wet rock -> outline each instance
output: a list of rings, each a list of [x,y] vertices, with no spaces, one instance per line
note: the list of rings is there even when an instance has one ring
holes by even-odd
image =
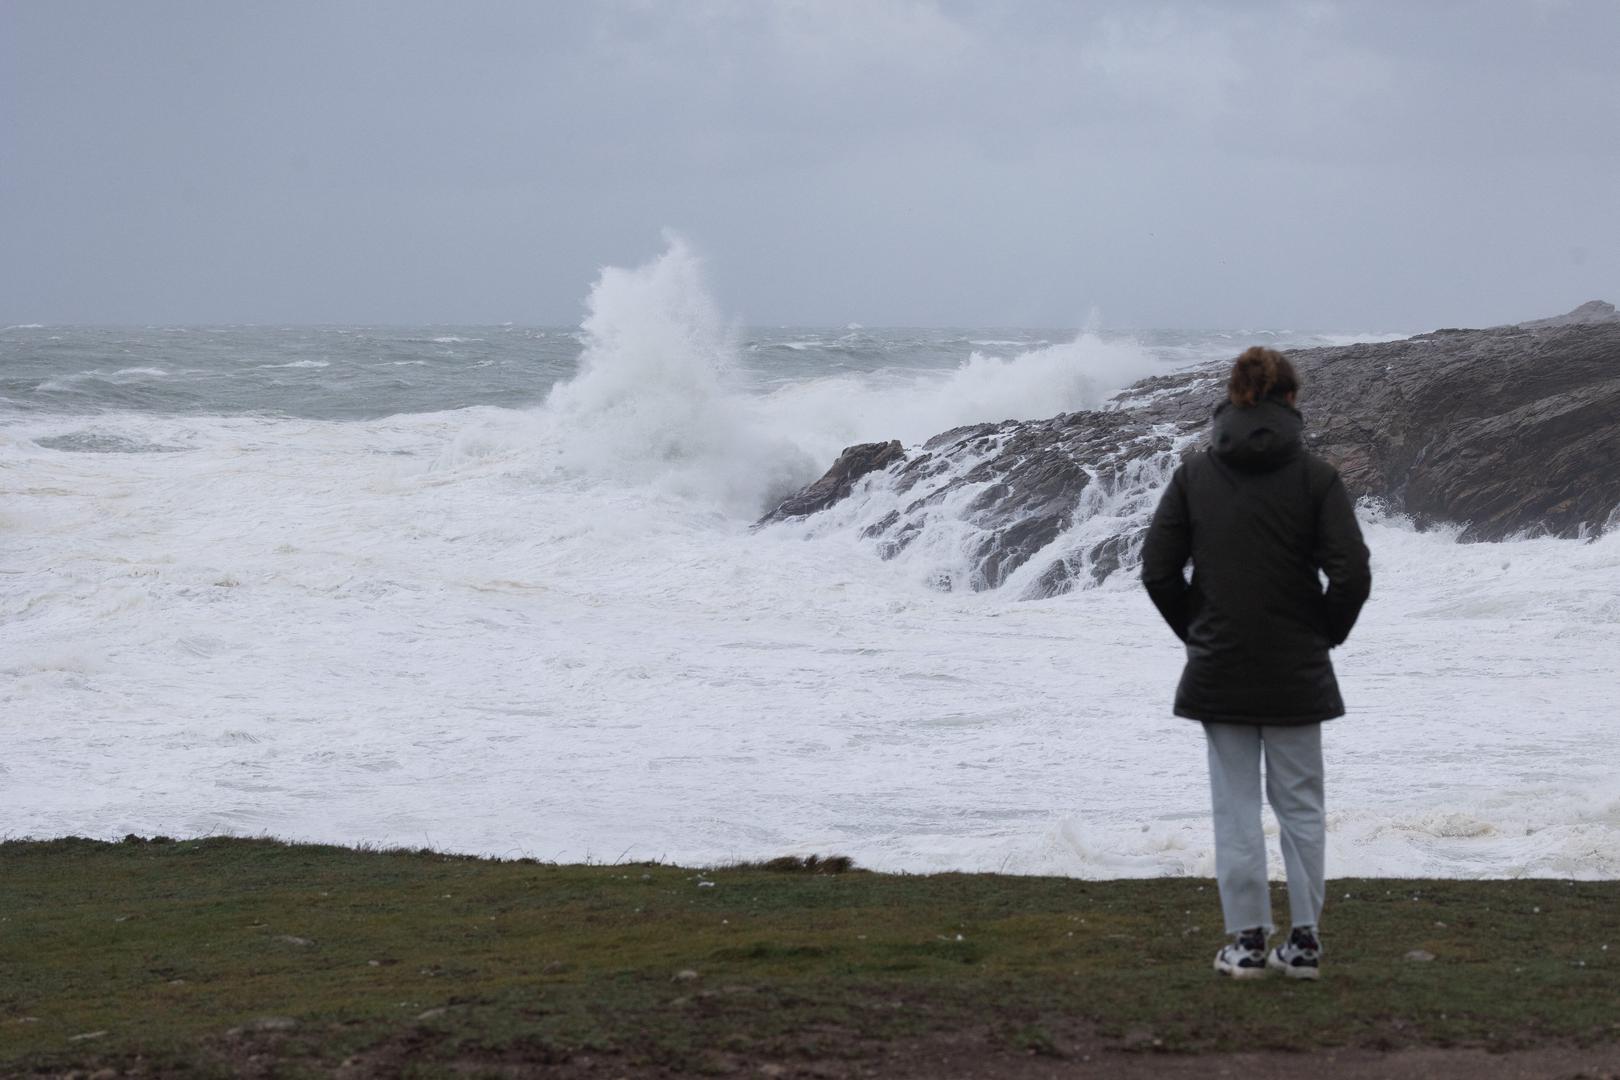
[[[1620,526],[1620,313],[1596,300],[1554,319],[1480,330],[1442,330],[1400,341],[1303,350],[1289,354],[1302,375],[1308,448],[1336,465],[1352,497],[1372,496],[1420,526],[1456,525],[1464,541],[1499,540],[1525,534],[1576,537]],[[909,459],[897,443],[873,443],[847,449],[827,475],[777,507],[761,524],[812,514],[848,496],[856,479],[876,474],[871,520],[854,525],[883,558],[897,558],[930,533],[957,547],[961,564],[925,567],[924,576],[943,589],[994,589],[1016,582],[1023,598],[1052,596],[1133,569],[1159,491],[1182,453],[1199,446],[1213,409],[1224,398],[1224,362],[1139,381],[1103,410],[965,426],[933,436]]]
[[[1375,496],[1421,525],[1460,524],[1462,540],[1500,540],[1525,532],[1574,537],[1603,530],[1620,502],[1620,439],[1620,318],[1539,327],[1513,326],[1482,330],[1443,330],[1396,342],[1307,350],[1290,353],[1304,380],[1300,406],[1306,416],[1308,447],[1336,465],[1353,496]],[[1219,399],[1168,394],[1145,410],[1147,416],[1186,423]]]
[[[1111,533],[1094,537],[1079,551],[1054,551],[1055,544],[1075,527],[1081,516],[1106,503],[1134,498],[1145,506],[1161,484],[1164,465],[1171,463],[1180,429],[1173,425],[1151,430],[1129,412],[1118,411],[1065,414],[1041,421],[1009,421],[956,428],[928,440],[919,456],[890,463],[885,481],[903,501],[861,528],[863,537],[875,541],[881,558],[896,558],[930,528],[948,527],[961,534],[967,570],[942,574],[935,583],[944,590],[1001,588],[1023,565],[1041,555],[1042,572],[1024,586],[1022,596],[1049,596],[1068,591],[1082,577],[1100,581],[1110,570],[1091,571],[1093,553],[1113,568],[1122,553],[1135,550],[1128,540],[1122,549]]]
[[[845,449],[825,475],[815,482],[788,498],[757,524],[763,524],[806,515],[822,510],[847,496],[857,480],[876,470],[885,468],[906,456],[898,440],[855,445]]]
[[[1461,524],[1463,540],[1498,540],[1526,532],[1576,537],[1605,529],[1620,501],[1620,319],[1532,329],[1513,327],[1474,331],[1443,331],[1389,344],[1297,353],[1305,388],[1301,404],[1317,436],[1311,447],[1338,466],[1353,494],[1377,496],[1421,525]]]

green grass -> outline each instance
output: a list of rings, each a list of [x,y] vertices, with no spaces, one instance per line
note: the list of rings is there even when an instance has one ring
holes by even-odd
[[[1208,960],[1223,937],[1213,883],[1189,878],[1102,882],[992,875],[885,875],[784,862],[700,871],[660,865],[571,866],[213,839],[110,844],[81,840],[0,843],[0,1072],[130,1066],[228,1076],[251,1058],[289,1075],[328,1071],[350,1057],[379,1072],[611,1057],[624,1066],[722,1072],[741,1062],[871,1057],[893,1042],[956,1039],[1011,1053],[1063,1055],[1079,1044],[1164,1051],[1469,1044],[1495,1048],[1620,1041],[1620,882],[1339,880],[1330,883],[1323,981],[1226,984],[1211,973]],[[1431,963],[1404,959],[1419,948],[1435,955]]]

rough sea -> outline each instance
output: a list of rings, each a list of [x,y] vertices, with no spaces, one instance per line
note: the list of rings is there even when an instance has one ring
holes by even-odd
[[[592,861],[665,859],[693,865],[793,853],[847,854],[875,870],[969,869],[1107,877],[1212,872],[1203,739],[1197,725],[1168,715],[1182,653],[1129,572],[1052,600],[941,589],[963,554],[945,532],[889,562],[833,515],[750,531],[773,500],[819,475],[846,444],[894,437],[912,445],[954,425],[1096,407],[1136,378],[1231,356],[1253,342],[1290,347],[1399,337],[1238,328],[1210,332],[746,327],[730,322],[679,244],[646,266],[603,271],[579,327],[8,327],[0,332],[0,836],[250,835]],[[1351,714],[1326,726],[1330,875],[1620,877],[1620,717],[1613,672],[1620,655],[1620,537],[1461,545],[1445,530],[1422,532],[1370,505],[1361,509],[1374,560],[1375,590],[1353,639],[1333,656]]]

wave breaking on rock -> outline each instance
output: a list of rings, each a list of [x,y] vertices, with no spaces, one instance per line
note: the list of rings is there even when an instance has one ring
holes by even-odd
[[[1308,447],[1337,467],[1354,497],[1374,499],[1420,528],[1451,524],[1462,541],[1498,541],[1523,536],[1591,537],[1620,525],[1620,316],[1610,304],[1595,300],[1559,317],[1480,330],[1445,329],[1399,341],[1300,350],[1288,353],[1302,375]],[[791,496],[760,520],[759,527],[795,521],[815,531],[852,530],[889,559],[922,549],[931,553],[929,578],[939,589],[1013,589],[1024,598],[1046,597],[1097,584],[1136,564],[1140,541],[1161,490],[1183,453],[1200,446],[1211,414],[1224,395],[1224,363],[1138,381],[1099,410],[961,426],[908,449],[893,441],[849,446],[824,477]]]

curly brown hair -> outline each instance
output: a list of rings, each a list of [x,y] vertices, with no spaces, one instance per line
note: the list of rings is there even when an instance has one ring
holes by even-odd
[[[1267,397],[1284,397],[1298,392],[1300,385],[1298,374],[1289,360],[1278,351],[1259,346],[1253,346],[1244,351],[1234,362],[1228,386],[1228,394],[1232,403],[1240,407],[1251,407]]]

